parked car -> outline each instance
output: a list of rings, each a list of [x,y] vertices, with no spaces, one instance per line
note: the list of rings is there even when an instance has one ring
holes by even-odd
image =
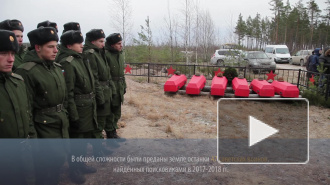
[[[211,58],[210,63],[213,65],[217,65],[222,66],[226,64],[227,62],[240,61],[238,60],[242,57],[241,56],[242,51],[234,49],[219,49],[218,51],[217,49]]]
[[[295,55],[292,56],[292,62],[289,64],[296,64],[301,66],[305,66],[305,65],[307,61],[307,57],[311,55],[312,55],[313,50],[302,50],[298,51]]]
[[[264,52],[262,51],[247,51],[245,55],[246,55],[244,59],[245,60],[248,62],[247,67],[249,71],[253,71],[254,74],[264,71],[270,72],[271,70],[274,71],[275,71],[276,67],[276,65],[275,61]]]
[[[285,45],[267,45],[265,49],[265,52],[268,56],[273,58],[276,64],[277,63],[290,63],[292,59],[292,58],[289,51],[288,47]]]

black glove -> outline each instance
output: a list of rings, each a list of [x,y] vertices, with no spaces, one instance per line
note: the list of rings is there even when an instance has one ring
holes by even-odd
[[[126,94],[126,88],[124,88],[124,94]]]
[[[101,104],[97,106],[97,110],[98,109],[102,110],[105,109],[105,103],[103,104]]]

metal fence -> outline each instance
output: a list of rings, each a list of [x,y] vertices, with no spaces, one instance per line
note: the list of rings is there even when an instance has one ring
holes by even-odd
[[[153,77],[165,78],[169,78],[168,71],[170,68],[180,72],[186,75],[189,80],[194,74],[199,73],[204,75],[207,80],[212,80],[214,76],[216,71],[220,70],[223,71],[229,67],[227,66],[201,65],[197,65],[193,64],[192,65],[178,64],[168,64],[146,63],[126,63],[132,68],[130,72],[125,75],[132,76],[136,76],[147,77],[148,84]],[[296,85],[300,89],[310,89],[309,84],[311,76],[317,77],[323,79],[326,83],[319,82],[315,82],[315,84],[326,87],[324,88],[319,88],[323,90],[320,93],[324,95],[327,101],[330,91],[330,75],[322,74],[299,69],[276,69],[274,72],[276,75],[274,79],[277,80],[281,78],[290,83]],[[236,69],[238,74],[242,74],[246,78],[249,83],[254,79],[258,79],[260,77],[267,79],[268,76],[266,74],[270,72],[262,68],[254,68],[252,72],[249,68],[237,66],[238,67],[231,67]],[[254,71],[258,73],[254,73]]]

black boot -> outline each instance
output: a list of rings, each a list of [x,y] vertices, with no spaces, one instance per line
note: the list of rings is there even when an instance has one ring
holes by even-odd
[[[73,169],[75,170],[70,170],[70,180],[74,183],[78,184],[82,184],[86,182],[86,180],[83,174],[77,169]]]
[[[120,138],[117,134],[116,130],[112,130],[114,131],[106,131],[107,137],[107,138],[114,139],[120,139]]]

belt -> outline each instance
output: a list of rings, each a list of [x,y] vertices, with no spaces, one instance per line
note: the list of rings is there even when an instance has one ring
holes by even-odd
[[[99,81],[99,84],[103,86],[109,86],[110,81],[108,80],[106,81]]]
[[[123,82],[124,78],[125,77],[112,77],[112,80],[115,81],[121,81],[122,80]]]
[[[42,109],[38,110],[43,114],[46,113],[57,112],[61,112],[64,108],[63,104],[59,104],[53,107]]]
[[[92,92],[88,94],[75,95],[75,99],[93,99],[95,96],[96,95]]]

